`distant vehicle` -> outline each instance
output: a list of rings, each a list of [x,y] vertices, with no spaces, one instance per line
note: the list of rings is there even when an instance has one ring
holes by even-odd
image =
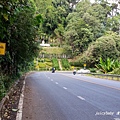
[[[90,73],[90,70],[85,69],[81,69],[77,71],[77,74],[84,73]]]

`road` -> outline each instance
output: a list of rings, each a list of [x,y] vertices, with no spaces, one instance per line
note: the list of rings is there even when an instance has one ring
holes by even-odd
[[[48,72],[35,72],[31,74],[26,78],[26,83],[24,95],[24,100],[22,116],[22,120],[120,120],[120,82],[89,77],[78,74],[74,75],[71,73],[62,73],[58,72],[54,73]]]

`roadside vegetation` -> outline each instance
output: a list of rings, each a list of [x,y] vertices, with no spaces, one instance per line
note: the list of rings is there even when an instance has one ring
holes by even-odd
[[[119,69],[120,71],[120,62],[117,60],[113,60],[109,58],[108,58],[104,61],[101,57],[100,60],[99,64],[96,65],[96,66],[98,69],[99,70],[103,73],[106,73],[104,74],[108,73],[112,73],[116,74],[120,73]]]
[[[58,70],[60,70],[58,60],[57,58],[52,58],[52,60],[53,66],[51,66]]]
[[[68,60],[69,59],[61,59],[62,69],[63,70],[70,70],[71,68],[70,64]]]
[[[40,18],[38,21],[38,17],[36,14],[36,6],[34,1],[32,0],[25,1],[17,0],[1,0],[0,3],[0,43],[4,43],[6,44],[6,48],[5,55],[0,55],[0,99],[3,97],[10,88],[11,86],[24,72],[29,71],[29,66],[37,55],[38,55],[39,51],[38,43],[35,40],[36,36],[38,32],[38,24],[40,24]]]
[[[34,62],[33,66],[34,66],[33,70],[44,71],[49,70],[47,71],[51,70],[52,66],[52,60],[47,58],[41,58],[43,59],[38,58],[34,60]]]
[[[46,54],[46,53],[49,54],[58,54],[59,55],[64,54],[64,49],[60,47],[43,47],[41,51],[39,52]]]

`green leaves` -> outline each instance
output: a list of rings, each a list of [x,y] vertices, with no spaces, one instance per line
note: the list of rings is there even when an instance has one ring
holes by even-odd
[[[2,97],[5,96],[6,89],[5,88],[4,81],[4,77],[1,73],[0,76],[0,101]]]
[[[73,51],[76,53],[77,50],[77,54],[83,53],[88,47],[90,43],[94,41],[98,38],[102,36],[104,32],[103,22],[106,16],[106,12],[104,8],[99,4],[90,5],[92,4],[90,2],[86,0],[87,1],[82,1],[78,3],[74,11],[70,14],[67,17],[68,22],[65,33],[64,35],[67,42],[70,46],[72,46]]]
[[[7,21],[8,21],[8,15],[7,14],[3,14],[4,19]]]
[[[3,71],[4,73],[6,68],[7,70],[7,74],[16,74],[17,69],[22,66],[22,65],[32,61],[37,54],[38,52],[38,45],[35,41],[34,39],[35,39],[37,33],[37,29],[36,25],[37,25],[41,22],[40,20],[42,19],[40,15],[36,17],[36,19],[35,21],[34,15],[36,12],[36,8],[35,4],[33,0],[23,1],[22,2],[13,0],[8,2],[7,1],[3,2],[0,2],[0,7],[1,13],[0,18],[0,30],[1,28],[0,35],[0,41],[5,42],[6,44],[6,55],[2,57],[1,56],[1,60],[0,64]],[[23,70],[26,66],[27,69],[27,67],[25,64]],[[37,21],[37,24],[34,22]],[[22,70],[21,67],[20,69]]]
[[[58,59],[57,58],[53,58],[52,60],[53,66],[55,69],[59,70],[59,66]]]
[[[103,60],[100,56],[100,60],[99,64],[96,65],[97,68],[104,73],[112,72],[113,70],[120,67],[120,62],[117,60],[113,60],[109,58],[108,58],[105,60]]]
[[[39,27],[40,23],[43,23],[43,18],[41,14],[37,14],[35,17],[35,25]]]
[[[66,59],[61,59],[61,61],[63,69],[68,70],[70,69],[70,65],[68,60]]]

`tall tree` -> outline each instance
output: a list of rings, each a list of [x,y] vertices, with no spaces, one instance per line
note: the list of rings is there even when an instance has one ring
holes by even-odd
[[[72,51],[73,51],[78,54],[82,52],[87,49],[88,45],[93,41],[94,41],[98,38],[104,34],[104,25],[103,23],[106,16],[106,12],[104,8],[99,4],[91,4],[89,0],[84,0],[80,2],[79,2],[74,10],[75,11],[68,15],[67,20],[68,24],[66,28],[65,37],[68,43],[68,44],[72,45]]]
[[[33,60],[33,59],[37,52],[38,47],[34,39],[35,39],[37,30],[36,27],[36,19],[34,16],[36,11],[36,7],[35,6],[34,1],[30,0],[26,1],[22,0],[13,0],[9,1],[5,0],[7,1],[1,1],[0,4],[2,6],[0,9],[1,9],[1,13],[0,15],[1,19],[0,28],[2,25],[2,33],[0,37],[0,41],[6,43],[6,52],[5,56],[0,56],[0,66],[2,71],[6,74],[13,74],[17,73],[18,69],[19,66],[19,70],[20,69],[27,67],[27,63]]]
[[[41,27],[40,25],[40,34],[42,35],[39,35],[44,37],[41,38],[46,38],[45,36],[49,36],[47,38],[50,38],[51,37],[55,39],[58,38],[59,41],[62,41],[63,39],[63,34],[65,26],[67,25],[66,20],[67,15],[71,12],[72,12],[73,8],[73,7],[77,2],[74,0],[50,0],[48,3],[48,0],[47,1],[41,0],[40,1],[36,0],[36,4],[37,3],[39,4],[37,5],[39,10],[37,11],[42,15],[43,19],[43,23]]]

